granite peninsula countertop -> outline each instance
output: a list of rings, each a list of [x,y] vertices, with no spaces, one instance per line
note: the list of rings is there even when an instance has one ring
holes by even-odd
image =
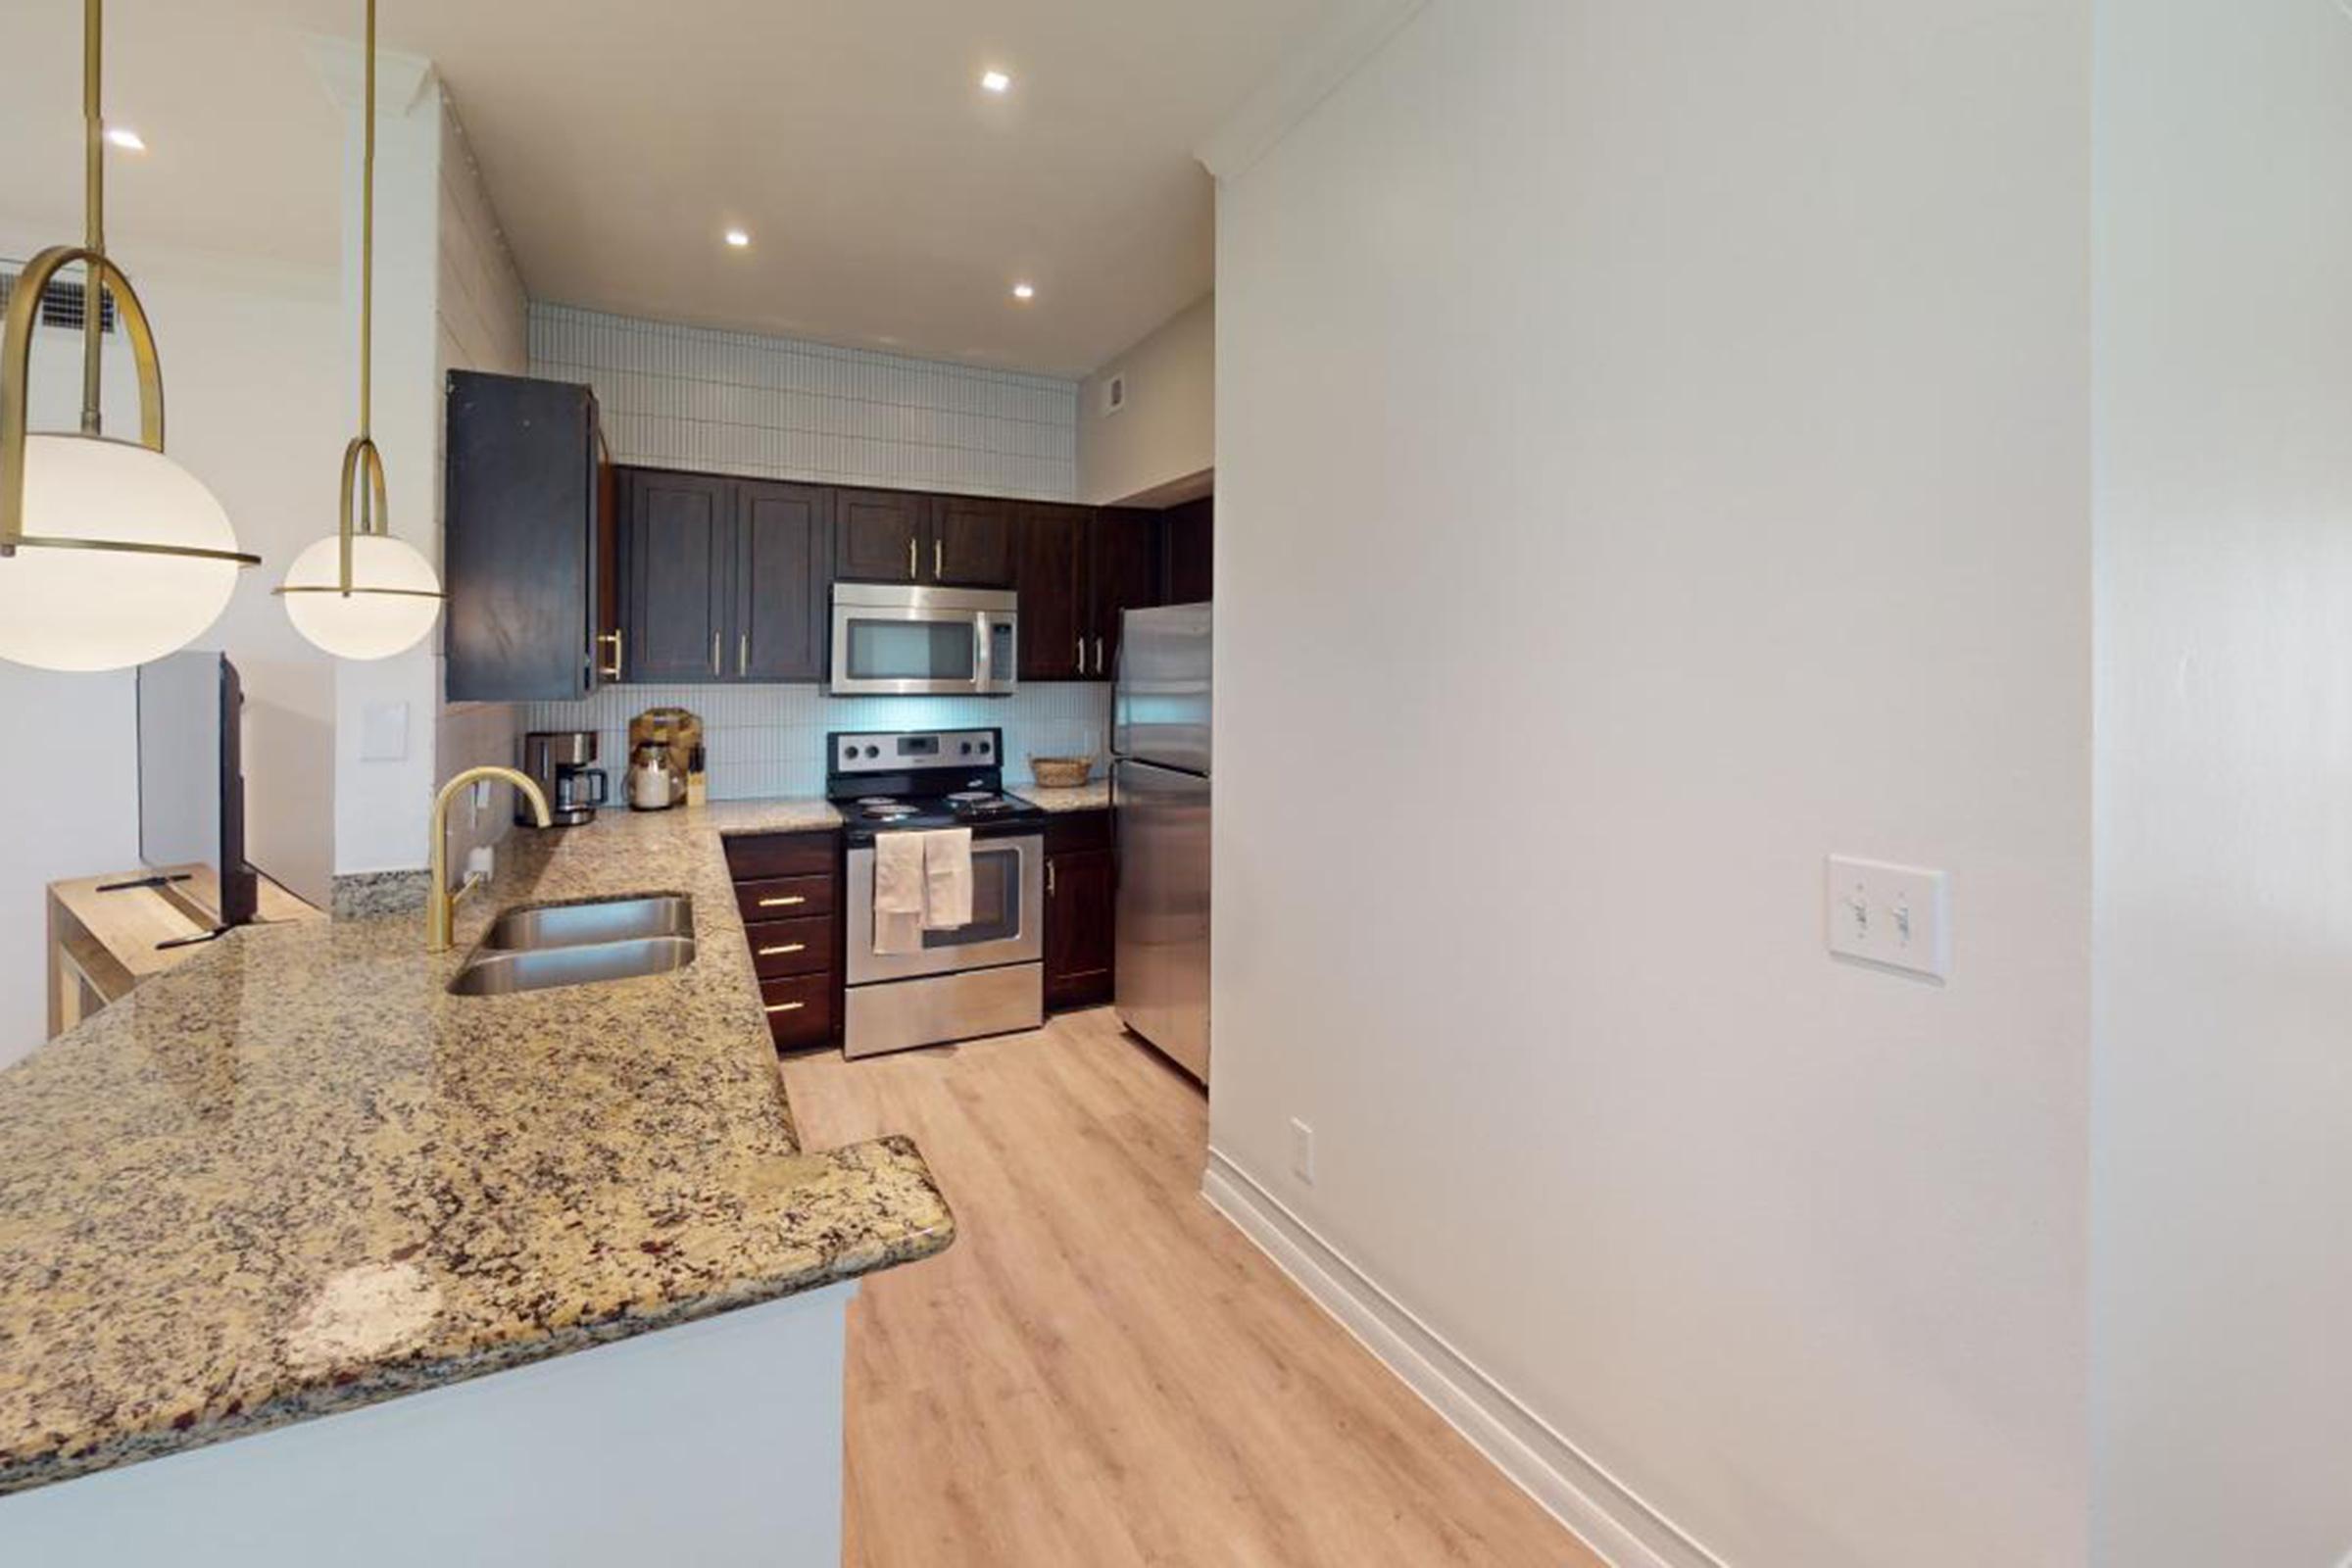
[[[1107,778],[1092,780],[1080,786],[1057,788],[1038,785],[1034,783],[1010,786],[1007,792],[1052,813],[1105,809],[1110,807],[1110,786]]]
[[[729,803],[656,814],[606,812],[591,826],[508,838],[497,882],[461,907],[455,952],[428,956],[419,913],[243,929],[0,1073],[0,1492],[17,1491],[508,1368],[860,1275],[941,1251],[955,1236],[952,1215],[913,1144],[899,1136],[823,1152],[799,1146],[720,849],[723,834],[831,827],[839,818],[823,802]],[[669,975],[493,998],[453,998],[444,986],[500,908],[644,891],[691,893],[699,950],[695,962]]]

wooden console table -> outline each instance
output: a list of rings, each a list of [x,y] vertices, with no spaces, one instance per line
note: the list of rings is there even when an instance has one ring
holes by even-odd
[[[147,869],[50,883],[47,890],[48,962],[48,1037],[53,1039],[152,977],[205,950],[202,938],[216,923],[209,911],[219,905],[218,876],[210,867],[194,866],[160,873]],[[264,875],[259,882],[257,918],[265,924],[325,917],[323,912]],[[143,886],[158,875],[184,876],[184,880]]]

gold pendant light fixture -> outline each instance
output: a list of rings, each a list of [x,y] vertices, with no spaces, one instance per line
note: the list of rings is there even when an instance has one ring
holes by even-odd
[[[0,330],[0,660],[55,670],[91,671],[131,666],[178,650],[206,630],[226,607],[240,567],[259,564],[259,557],[240,553],[228,515],[203,484],[164,454],[163,382],[151,323],[126,275],[104,251],[103,0],[84,0],[85,236],[83,245],[44,248],[16,281]],[[59,270],[77,264],[83,268],[81,409],[78,433],[27,431],[30,354],[44,295]],[[110,297],[133,357],[139,386],[141,426],[137,443],[104,437],[101,418],[101,353],[106,302]]]
[[[332,656],[359,661],[384,659],[413,647],[431,627],[445,597],[432,565],[414,548],[390,535],[384,468],[371,435],[372,248],[376,107],[376,0],[367,0],[359,435],[348,444],[341,464],[339,531],[306,548],[295,560],[276,593],[284,597],[290,620],[306,639]]]

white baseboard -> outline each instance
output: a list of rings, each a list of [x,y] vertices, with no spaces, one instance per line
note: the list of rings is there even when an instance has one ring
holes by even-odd
[[[1727,1568],[1723,1561],[1680,1530],[1545,1423],[1410,1312],[1232,1161],[1211,1148],[1202,1195],[1313,1298],[1506,1475],[1614,1568]]]

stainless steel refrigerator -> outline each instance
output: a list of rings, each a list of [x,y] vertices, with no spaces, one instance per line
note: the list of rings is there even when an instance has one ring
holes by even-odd
[[[1201,604],[1130,611],[1124,616],[1113,720],[1112,792],[1119,855],[1116,911],[1115,1005],[1122,1022],[1205,1085],[1209,1067],[1210,856],[1212,657],[1210,605]]]

